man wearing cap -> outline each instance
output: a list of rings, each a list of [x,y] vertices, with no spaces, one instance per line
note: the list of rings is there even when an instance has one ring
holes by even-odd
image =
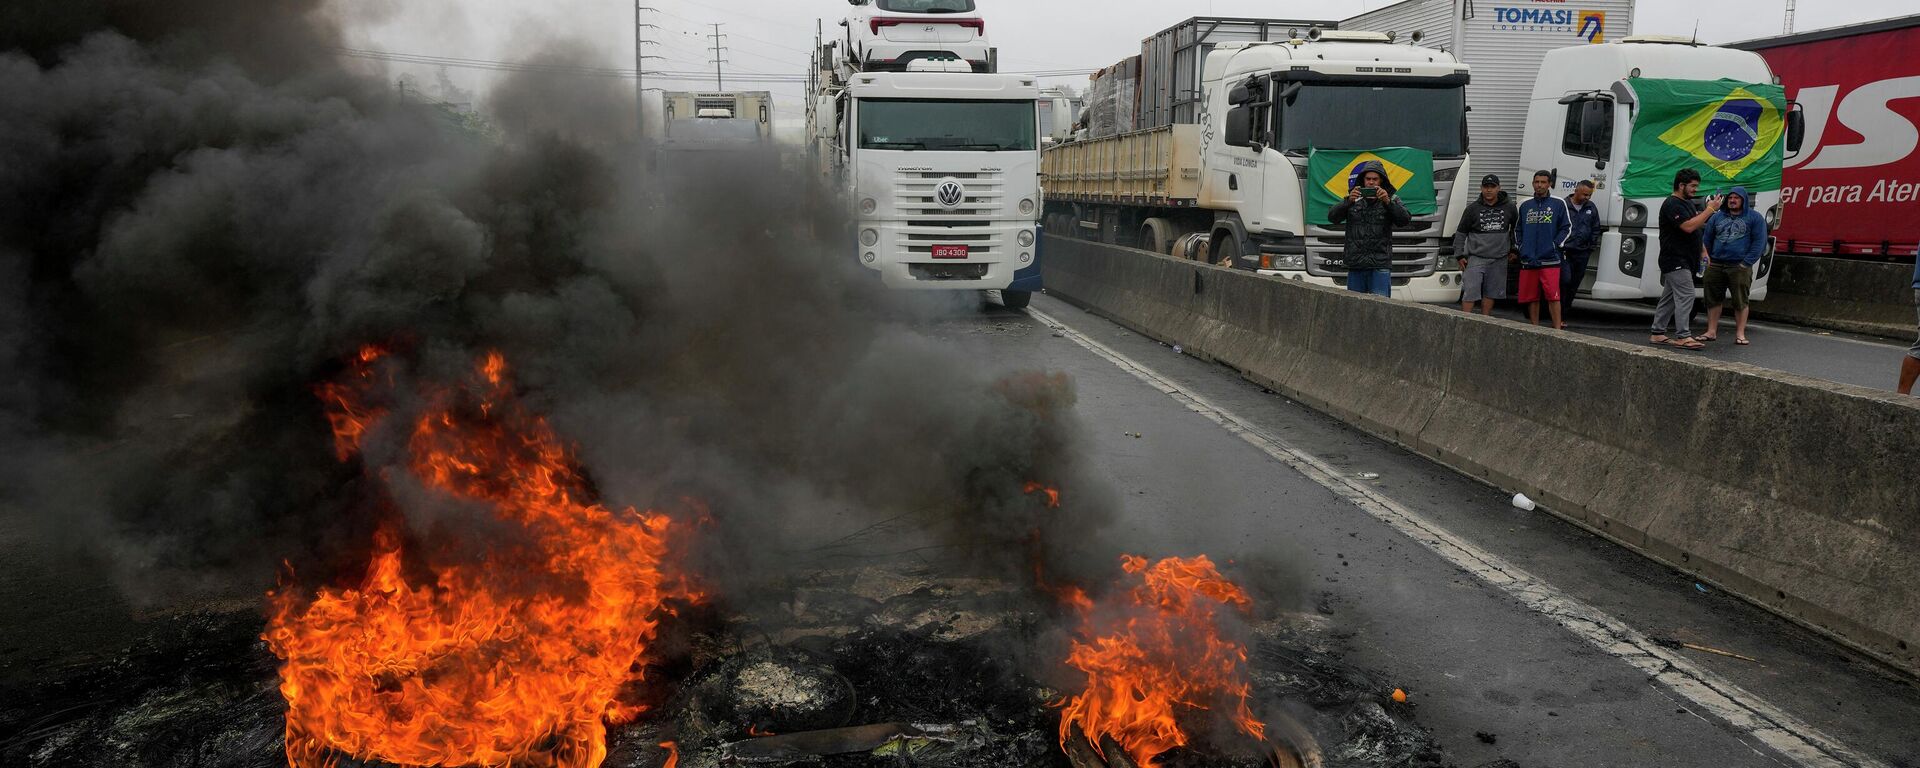
[[[1516,204],[1501,188],[1499,176],[1490,174],[1482,179],[1480,196],[1464,207],[1454,238],[1454,251],[1462,272],[1462,311],[1472,313],[1476,302],[1480,305],[1482,314],[1490,315],[1496,299],[1505,299],[1507,282],[1507,263],[1517,253],[1515,239],[1518,216]]]

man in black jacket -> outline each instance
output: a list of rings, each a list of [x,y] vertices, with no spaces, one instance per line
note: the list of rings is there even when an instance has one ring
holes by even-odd
[[[1516,236],[1518,217],[1516,203],[1502,190],[1498,176],[1491,174],[1483,177],[1480,196],[1464,208],[1454,237],[1454,250],[1462,272],[1462,310],[1471,313],[1478,302],[1482,314],[1490,316],[1496,300],[1506,298],[1508,261],[1517,256]]]
[[[1348,290],[1390,297],[1393,256],[1393,229],[1411,225],[1412,216],[1396,195],[1381,162],[1369,160],[1357,166],[1348,196],[1329,211],[1329,222],[1345,225],[1346,239],[1344,252]]]

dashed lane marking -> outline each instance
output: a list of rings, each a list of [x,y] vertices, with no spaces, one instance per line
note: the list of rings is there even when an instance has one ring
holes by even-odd
[[[1529,610],[1554,620],[1573,635],[1644,672],[1654,681],[1796,764],[1810,768],[1888,768],[1885,764],[1861,754],[1745,690],[1664,647],[1636,629],[1460,537],[1368,485],[1351,479],[1323,460],[1296,447],[1043,312],[1029,308],[1030,315],[1054,327],[1068,339],[1108,361],[1402,533],[1483,582],[1501,590]]]

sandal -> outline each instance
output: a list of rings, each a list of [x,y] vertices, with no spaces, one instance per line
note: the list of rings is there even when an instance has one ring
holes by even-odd
[[[1749,346],[1750,342],[1747,338],[1743,337],[1737,337],[1734,343],[1738,346]]]
[[[1718,338],[1717,335],[1706,336],[1705,335],[1691,337],[1696,340],[1705,343],[1710,343],[1717,342]]]
[[[1681,349],[1696,351],[1705,349],[1705,345],[1693,338],[1687,338],[1685,339],[1668,339],[1665,343],[1666,345]]]

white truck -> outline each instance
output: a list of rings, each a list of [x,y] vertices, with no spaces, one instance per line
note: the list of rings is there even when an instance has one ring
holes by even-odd
[[[1436,209],[1396,232],[1392,277],[1394,298],[1425,302],[1451,302],[1459,299],[1458,268],[1450,249],[1458,212],[1478,191],[1455,180],[1471,177],[1464,90],[1470,79],[1470,69],[1445,51],[1399,42],[1388,34],[1294,29],[1275,42],[1218,42],[1205,57],[1193,123],[1176,122],[1108,137],[1067,143],[1048,149],[1044,167],[1048,231],[1139,247],[1328,286],[1344,286],[1343,231],[1309,219],[1307,170],[1313,150],[1371,150],[1404,147],[1431,152]]]
[[[906,71],[866,72],[851,69],[836,42],[817,46],[809,91],[808,127],[813,160],[830,190],[852,207],[849,251],[889,287],[902,289],[995,291],[1007,307],[1024,307],[1041,286],[1038,243],[1040,135],[1038,123],[1040,88],[1033,77],[976,73],[964,62],[916,61]]]
[[[1579,180],[1593,180],[1597,187],[1593,199],[1606,230],[1580,287],[1580,295],[1598,299],[1658,298],[1662,293],[1658,263],[1659,247],[1657,214],[1666,196],[1631,198],[1622,195],[1618,180],[1628,166],[1638,102],[1631,77],[1674,80],[1730,80],[1767,85],[1776,81],[1767,62],[1758,53],[1696,44],[1685,38],[1629,37],[1620,42],[1559,48],[1548,53],[1541,65],[1528,109],[1521,155],[1521,166],[1555,172],[1560,194],[1568,194]],[[1799,152],[1805,124],[1798,110],[1787,113],[1785,138],[1769,151],[1783,156]],[[1776,231],[1781,220],[1781,191],[1777,189],[1753,191],[1752,209],[1764,213]],[[1751,298],[1764,300],[1775,252],[1771,238],[1764,257],[1755,270]],[[1702,195],[1728,190],[1703,188]]]
[[[773,141],[772,132],[773,106],[771,93],[764,91],[726,92],[670,92],[662,94],[662,134],[657,145],[664,151],[731,150],[755,146],[770,147]]]

